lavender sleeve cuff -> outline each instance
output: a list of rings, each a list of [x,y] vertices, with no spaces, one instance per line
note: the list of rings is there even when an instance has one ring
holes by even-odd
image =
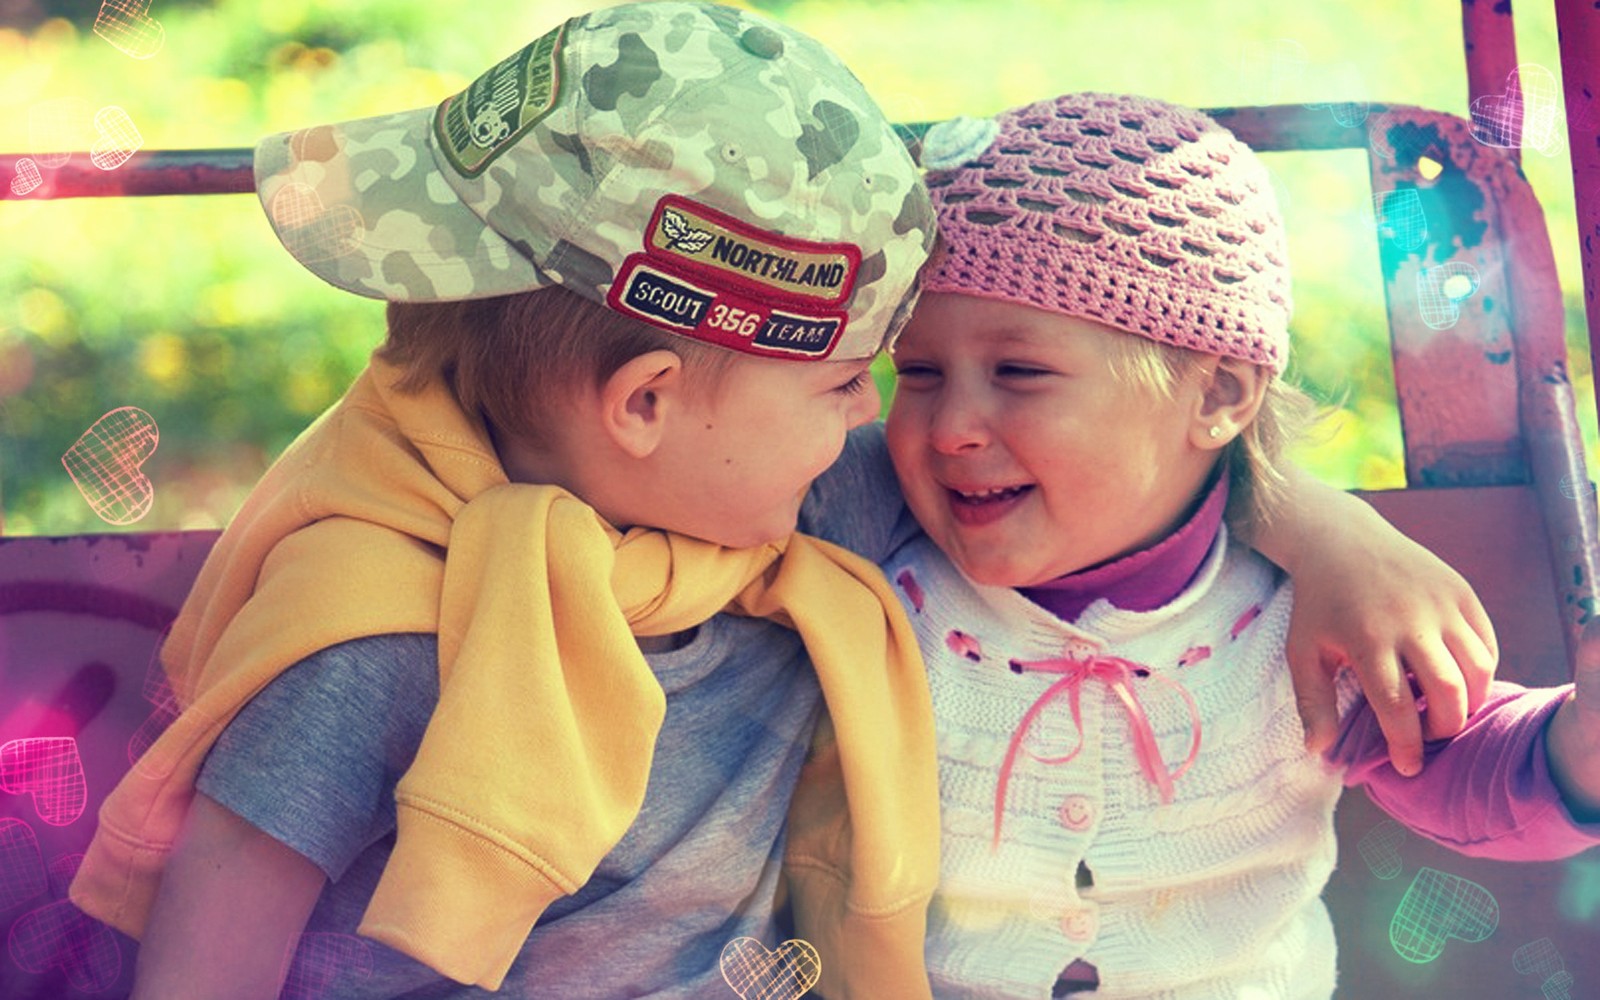
[[[1363,697],[1345,714],[1338,739],[1326,758],[1343,769],[1346,787],[1362,786],[1383,810],[1413,831],[1468,856],[1518,861],[1554,860],[1571,856],[1600,843],[1600,823],[1577,823],[1564,803],[1547,766],[1545,726],[1572,690],[1571,685],[1533,690],[1498,680],[1492,685],[1484,702],[1457,737],[1427,743],[1423,773],[1413,778],[1402,777],[1389,763],[1386,741],[1373,711]]]

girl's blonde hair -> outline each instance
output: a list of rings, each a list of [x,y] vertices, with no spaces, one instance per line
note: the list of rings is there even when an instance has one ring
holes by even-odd
[[[1280,514],[1287,497],[1288,481],[1285,472],[1288,451],[1301,439],[1320,416],[1318,404],[1295,385],[1269,374],[1264,400],[1255,418],[1222,450],[1220,461],[1229,481],[1229,498],[1226,514],[1229,530],[1239,539],[1250,540],[1255,530]],[[1177,385],[1217,360],[1217,356],[1157,342],[1138,335],[1115,336],[1110,360],[1113,373],[1124,385],[1170,397]]]

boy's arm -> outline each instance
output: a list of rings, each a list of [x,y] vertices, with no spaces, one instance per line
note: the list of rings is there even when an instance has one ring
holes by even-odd
[[[165,873],[139,951],[132,1000],[216,999],[271,1000],[279,995],[289,960],[327,878],[319,867],[206,796],[197,793]]]
[[[811,486],[800,512],[799,530],[844,547],[878,564],[920,531],[905,504],[887,450],[881,420],[851,430],[840,458]]]
[[[1499,656],[1493,628],[1473,590],[1455,570],[1398,531],[1362,500],[1319,482],[1299,469],[1290,469],[1290,495],[1281,515],[1259,529],[1251,540],[1254,548],[1292,575],[1297,593],[1286,650],[1309,748],[1319,753],[1331,745],[1339,729],[1333,678],[1340,665],[1352,667],[1387,738],[1390,759],[1401,774],[1416,774],[1422,767],[1422,740],[1455,735],[1484,698]],[[1425,728],[1405,673],[1413,674],[1427,700]]]

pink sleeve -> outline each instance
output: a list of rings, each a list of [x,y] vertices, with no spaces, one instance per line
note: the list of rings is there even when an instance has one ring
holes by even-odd
[[[1345,768],[1344,785],[1364,787],[1373,801],[1398,821],[1419,834],[1468,856],[1530,861],[1566,858],[1600,843],[1600,824],[1574,821],[1548,771],[1545,744],[1545,726],[1572,687],[1531,689],[1497,680],[1482,705],[1459,736],[1426,744],[1424,772],[1413,778],[1403,777],[1389,764],[1387,746],[1376,717],[1363,697],[1345,715],[1337,742],[1326,756],[1333,765]]]

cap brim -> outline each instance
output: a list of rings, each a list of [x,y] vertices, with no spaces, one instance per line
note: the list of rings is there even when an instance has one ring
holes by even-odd
[[[334,286],[369,297],[393,300],[430,301],[487,297],[540,288],[555,283],[522,253],[465,206],[438,170],[431,138],[431,107],[268,136],[255,148],[254,169],[257,195],[279,240],[302,265]]]

